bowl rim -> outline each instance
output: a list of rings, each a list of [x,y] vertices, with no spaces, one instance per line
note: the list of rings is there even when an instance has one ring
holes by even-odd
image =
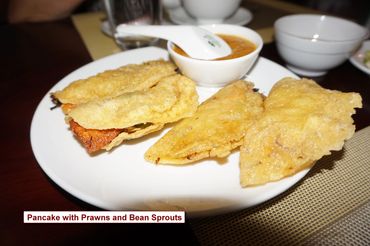
[[[281,17],[274,22],[275,33],[277,30],[287,35],[297,38],[305,40],[315,40],[315,42],[332,43],[341,43],[359,41],[367,39],[369,37],[370,33],[364,26],[360,25],[357,23],[347,19],[335,16],[322,14],[291,14],[293,15],[288,15]],[[315,18],[315,19],[324,17],[330,19],[338,20],[352,25],[359,29],[363,30],[363,35],[359,37],[355,38],[350,38],[341,40],[331,39],[314,38],[310,37],[303,37],[305,36],[295,34],[284,29],[279,26],[280,23],[284,20],[288,19],[297,18],[298,17]]]
[[[198,27],[219,27],[217,26],[224,27],[228,27],[242,29],[248,30],[255,34],[257,38],[260,45],[257,45],[255,42],[251,41],[252,42],[256,45],[256,49],[250,53],[246,55],[239,57],[230,59],[222,60],[209,60],[197,59],[181,55],[174,51],[172,47],[173,47],[174,43],[170,41],[167,41],[167,50],[171,55],[175,56],[180,59],[187,61],[189,61],[199,63],[207,63],[214,64],[238,62],[239,61],[244,60],[255,55],[259,56],[258,55],[262,49],[264,45],[263,39],[262,38],[260,34],[259,34],[254,30],[247,27],[242,26],[238,26],[227,24],[211,24],[207,25],[201,25]],[[223,34],[228,35],[228,32]],[[241,34],[240,36],[244,38]]]

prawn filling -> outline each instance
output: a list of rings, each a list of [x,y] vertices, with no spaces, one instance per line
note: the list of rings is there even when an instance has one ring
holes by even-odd
[[[130,127],[122,129],[107,129],[103,130],[91,129],[87,129],[79,125],[78,123],[71,119],[69,122],[70,128],[73,133],[76,137],[83,145],[90,154],[98,151],[105,148],[108,145],[118,136],[123,133],[131,134],[150,126],[154,124],[149,123],[145,124],[140,124]]]

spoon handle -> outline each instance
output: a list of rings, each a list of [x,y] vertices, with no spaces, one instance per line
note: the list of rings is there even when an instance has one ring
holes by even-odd
[[[231,50],[228,44],[222,39],[208,30],[195,26],[186,25],[182,26],[172,26],[150,25],[119,25],[117,28],[117,34],[119,37],[123,37],[131,35],[140,35],[152,37],[156,37],[170,41],[174,43],[184,50],[189,55],[194,58],[203,59],[213,59],[225,56],[230,54]]]

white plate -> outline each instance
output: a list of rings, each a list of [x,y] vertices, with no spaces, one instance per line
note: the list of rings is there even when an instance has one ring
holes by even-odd
[[[90,63],[73,72],[57,83],[44,97],[38,106],[33,117],[30,134],[33,152],[40,166],[51,179],[62,188],[76,197],[95,206],[110,210],[187,210],[187,216],[212,215],[249,207],[263,202],[283,192],[300,180],[309,170],[304,170],[295,175],[276,182],[252,188],[241,188],[239,184],[239,153],[236,151],[228,157],[228,161],[222,165],[213,160],[205,160],[195,165],[178,167],[174,166],[156,165],[145,161],[143,156],[146,150],[161,136],[165,133],[168,129],[141,139],[126,142],[109,153],[103,153],[93,157],[89,155],[73,136],[64,120],[64,115],[60,109],[50,110],[53,105],[50,99],[50,93],[63,88],[73,81],[90,76],[102,71],[115,68],[130,63],[139,63],[149,60],[162,58],[167,59],[169,54],[164,49],[149,47],[119,53]],[[264,58],[259,58],[257,63],[247,77],[263,92],[267,93],[275,82],[285,76],[296,76],[281,66]],[[219,89],[213,88],[197,88],[202,102]]]
[[[365,52],[368,50],[370,50],[370,40],[363,42],[361,47],[360,48],[354,55],[350,57],[350,62],[359,69],[366,73],[370,75],[370,68],[369,68],[365,65],[363,61]]]
[[[178,8],[168,10],[168,14],[171,21],[177,24],[184,25],[197,25],[199,24],[196,19],[195,19],[188,14],[182,7],[178,7]],[[248,24],[253,18],[253,16],[251,12],[247,9],[240,7],[235,13],[235,14],[230,17],[229,18],[224,20],[223,24],[244,25]]]

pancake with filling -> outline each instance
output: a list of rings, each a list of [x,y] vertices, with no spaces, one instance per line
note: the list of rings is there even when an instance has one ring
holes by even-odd
[[[63,104],[75,105],[96,100],[115,97],[124,93],[145,90],[155,85],[163,78],[175,74],[176,67],[173,63],[162,60],[154,60],[140,64],[131,64],[117,68],[117,69],[108,70],[88,78],[75,81],[62,90],[52,93],[53,97]]]
[[[184,164],[194,162],[201,159],[212,157],[217,157],[222,158],[228,156],[232,150],[241,145],[246,130],[261,114],[263,110],[263,98],[260,94],[253,91],[253,84],[242,81],[237,81],[220,90],[214,95],[200,105],[196,113],[191,117],[183,120],[177,124],[145,153],[145,159],[154,163],[169,164]]]
[[[118,96],[112,98],[92,101],[74,106],[68,112],[66,119],[75,135],[85,147],[90,154],[101,149],[109,150],[115,146],[119,145],[125,140],[138,138],[152,132],[160,130],[164,124],[177,121],[185,117],[189,117],[196,111],[198,104],[198,96],[195,88],[195,84],[192,80],[180,75],[173,75],[161,79],[157,84],[146,90],[124,93]]]
[[[261,118],[252,125],[246,132],[240,155],[240,182],[243,187],[259,185],[272,181],[276,181],[288,176],[293,175],[303,169],[313,165],[318,160],[325,155],[329,155],[331,150],[339,150],[343,147],[344,141],[350,138],[354,134],[355,128],[351,115],[355,113],[355,108],[362,108],[361,97],[358,93],[345,93],[337,91],[324,89],[313,81],[306,79],[297,80],[292,78],[285,78],[276,83],[270,92],[264,103],[265,110]]]

